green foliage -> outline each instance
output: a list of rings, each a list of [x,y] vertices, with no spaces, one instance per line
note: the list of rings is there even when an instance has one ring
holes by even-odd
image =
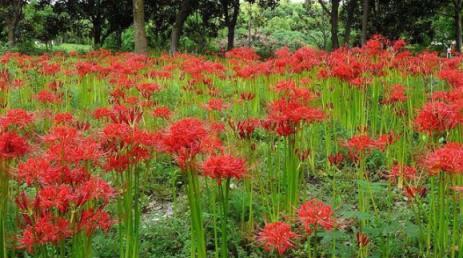
[[[329,23],[318,5],[308,6],[301,3],[293,3],[282,1],[278,6],[273,9],[264,9],[256,4],[242,4],[241,11],[237,27],[237,45],[250,45],[256,47],[258,52],[262,54],[267,55],[276,49],[286,46],[293,50],[307,45],[315,47],[326,48],[329,40]]]

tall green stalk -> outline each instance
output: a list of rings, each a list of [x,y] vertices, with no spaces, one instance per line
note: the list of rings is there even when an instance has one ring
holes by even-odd
[[[203,226],[201,210],[200,193],[199,182],[198,175],[191,169],[187,169],[186,173],[188,182],[187,185],[187,192],[191,215],[192,251],[191,256],[199,258],[206,258],[206,251],[205,234]]]
[[[9,187],[9,177],[7,171],[7,166],[6,161],[0,161],[0,258],[7,258],[8,256],[7,236],[6,223],[8,213]]]
[[[141,213],[139,196],[140,188],[140,177],[141,169],[139,169],[135,166],[132,166],[121,175],[121,183],[124,190],[122,198],[119,201],[119,218],[120,216],[119,234],[123,243],[120,250],[120,258],[134,258],[139,256],[140,235],[140,227]]]
[[[285,162],[284,181],[286,185],[286,204],[285,206],[287,214],[292,215],[295,213],[295,207],[297,207],[299,189],[300,179],[300,173],[298,169],[298,160],[295,151],[295,134],[285,138]]]

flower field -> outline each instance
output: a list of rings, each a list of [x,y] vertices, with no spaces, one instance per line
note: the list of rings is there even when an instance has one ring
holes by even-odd
[[[463,257],[463,136],[462,132],[463,88],[462,56],[448,59],[431,52],[410,53],[402,40],[391,42],[377,35],[362,48],[341,48],[332,53],[303,47],[293,52],[283,48],[267,59],[259,57],[251,48],[237,48],[219,56],[199,56],[187,54],[144,56],[131,53],[113,53],[103,50],[86,53],[57,53],[33,56],[10,53],[0,56],[0,245],[0,257],[298,257]],[[166,235],[156,229],[174,221],[185,224],[176,234]],[[158,220],[149,219],[154,203],[167,203],[170,209],[161,209]],[[146,228],[157,232],[156,237],[148,237]],[[169,251],[155,248],[168,245]]]

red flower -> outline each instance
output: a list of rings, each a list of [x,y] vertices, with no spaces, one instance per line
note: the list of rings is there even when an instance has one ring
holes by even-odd
[[[412,198],[420,197],[422,198],[426,196],[427,190],[426,188],[418,186],[406,186],[404,189],[404,193],[408,198]]]
[[[444,146],[440,148],[435,150],[427,155],[426,156],[423,162],[424,167],[429,170],[432,175],[438,174],[440,172],[445,172],[453,174],[459,174],[463,173],[463,145],[456,143],[449,143]]]
[[[0,117],[0,128],[4,128],[5,129],[11,126],[16,126],[20,128],[24,127],[32,123],[33,119],[33,115],[22,109],[10,109],[4,117]]]
[[[259,121],[255,119],[248,119],[246,120],[240,121],[233,127],[238,134],[240,138],[245,139],[250,139],[255,130],[259,125]]]
[[[22,138],[16,134],[14,133],[9,132],[5,132],[5,133],[0,134],[0,159],[8,159],[17,158],[22,156],[26,154],[29,149],[29,146],[27,142]]]
[[[402,177],[407,180],[411,180],[416,178],[416,174],[417,172],[415,168],[410,166],[402,165],[396,165],[392,167],[390,172],[389,177],[394,180],[399,177]]]
[[[62,112],[64,113],[59,113],[54,116],[54,122],[58,124],[64,124],[68,122],[72,122],[73,120],[74,119],[72,114],[68,112]]]
[[[388,97],[381,102],[384,104],[391,104],[396,103],[403,102],[407,100],[407,97],[405,93],[405,89],[402,85],[396,84],[398,85],[394,85],[390,91],[390,92]]]
[[[214,98],[213,98],[209,100],[207,104],[204,105],[204,108],[209,111],[222,111],[227,108],[227,107],[226,103],[225,105],[222,99]]]
[[[281,136],[288,136],[295,133],[298,126],[303,122],[309,123],[314,122],[322,121],[324,118],[324,112],[316,108],[307,107],[296,101],[281,99],[272,103],[269,107],[268,116],[264,124],[266,128],[277,132]]]
[[[109,214],[103,210],[99,209],[95,211],[94,209],[90,209],[82,212],[82,213],[79,224],[79,230],[83,230],[88,235],[86,236],[90,236],[95,230],[100,229],[106,232],[110,229],[113,223],[113,222]]]
[[[447,131],[457,126],[462,120],[462,118],[458,110],[454,106],[441,102],[431,102],[424,105],[415,120],[415,124],[418,130],[418,131],[425,132],[430,134],[433,132]]]
[[[226,51],[225,57],[228,58],[243,59],[241,60],[251,61],[259,59],[259,55],[257,54],[256,54],[255,50],[251,48],[241,47],[239,48],[235,48],[227,52]]]
[[[305,230],[306,230],[307,234],[311,234],[313,230],[317,230],[317,226],[321,226],[326,230],[330,230],[334,227],[334,222],[332,216],[333,216],[333,212],[330,206],[326,205],[318,199],[313,199],[308,201],[302,205],[298,210],[298,215],[299,219],[304,226]]]
[[[168,120],[170,118],[171,114],[171,112],[169,108],[164,106],[159,106],[161,107],[156,107],[153,111],[153,113],[152,113],[154,117],[160,118]]]
[[[291,231],[291,226],[283,222],[276,222],[270,223],[265,225],[265,226],[259,234],[258,241],[261,242],[265,250],[271,252],[269,251],[277,250],[280,255],[286,252],[287,249],[293,247],[292,239],[296,238],[298,235]]]
[[[239,179],[243,177],[246,172],[245,161],[239,158],[233,157],[234,156],[223,154],[225,155],[221,155],[211,156],[203,163],[202,168],[204,175],[217,180],[220,185],[222,179],[234,178]]]
[[[364,247],[368,245],[370,241],[367,235],[361,232],[357,232],[356,235],[357,245],[360,247]]]
[[[375,149],[380,150],[384,150],[384,149],[388,144],[392,143],[392,134],[381,135],[377,140],[371,139],[368,135],[360,134],[361,135],[356,135],[342,144],[344,147],[348,148],[351,153],[355,155],[359,153],[364,153],[371,150]]]
[[[153,94],[154,93],[160,91],[160,86],[154,83],[141,83],[143,84],[138,84],[136,87],[143,97],[147,99],[151,99],[150,98]]]
[[[331,165],[336,166],[340,165],[344,160],[344,155],[341,153],[335,153],[337,154],[333,154],[328,157],[328,160]]]
[[[49,91],[45,90],[41,90],[36,96],[36,97],[40,103],[46,104],[50,103],[51,104],[55,104],[60,102],[60,97],[55,94]]]
[[[174,123],[163,133],[159,137],[159,150],[172,154],[176,159],[178,164],[183,167],[193,160],[195,156],[205,151],[209,151],[217,146],[217,141],[211,141],[211,136],[209,135],[206,127],[201,120],[194,118],[185,118]]]

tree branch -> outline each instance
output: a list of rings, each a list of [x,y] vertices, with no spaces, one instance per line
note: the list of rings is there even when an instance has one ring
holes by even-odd
[[[318,0],[319,4],[321,5],[323,10],[329,15],[331,15],[331,13],[329,9],[327,7],[323,1],[324,0]]]

